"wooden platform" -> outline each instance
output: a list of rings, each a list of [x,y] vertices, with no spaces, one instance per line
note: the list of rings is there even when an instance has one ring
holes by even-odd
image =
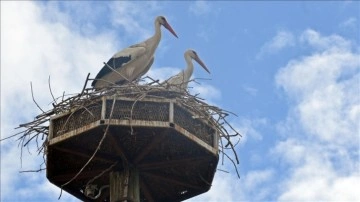
[[[104,96],[95,100],[88,106],[74,108],[71,112],[52,117],[50,124],[50,131],[49,144],[47,148],[47,177],[54,184],[60,187],[76,175],[93,154],[108,127],[107,132],[99,150],[94,158],[78,177],[69,184],[63,187],[64,190],[84,201],[104,201],[109,200],[109,193],[108,189],[96,200],[88,198],[84,194],[86,184],[96,176],[98,176],[116,162],[118,162],[113,169],[119,171],[124,170],[124,165],[136,168],[139,172],[140,196],[140,201],[181,201],[208,191],[211,185],[218,162],[218,133],[207,121],[195,118],[199,115],[189,108],[178,103],[176,99],[156,98],[144,98],[140,100],[132,98],[119,97],[113,96]],[[109,185],[109,172],[107,172],[92,182],[100,187],[104,185]]]

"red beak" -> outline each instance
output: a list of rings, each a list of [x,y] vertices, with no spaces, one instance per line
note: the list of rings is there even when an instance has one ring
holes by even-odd
[[[177,35],[168,22],[166,22],[164,26],[164,27],[170,31],[177,39],[179,37]]]
[[[210,75],[210,72],[206,66],[201,60],[199,57],[195,57],[194,59],[197,63],[198,61],[199,66],[200,64]]]

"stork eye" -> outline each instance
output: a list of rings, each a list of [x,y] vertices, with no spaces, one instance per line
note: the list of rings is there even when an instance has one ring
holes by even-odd
[[[161,16],[161,20],[166,21],[165,17]]]
[[[196,55],[198,54],[194,51],[192,51],[194,55]]]

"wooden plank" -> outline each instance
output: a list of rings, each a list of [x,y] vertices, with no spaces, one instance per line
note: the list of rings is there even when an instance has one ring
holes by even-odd
[[[91,154],[95,151],[90,150],[82,149],[78,147],[77,148],[73,147],[71,149],[60,147],[55,146],[53,149],[68,153],[84,157],[89,158],[93,155]],[[116,161],[117,157],[112,155],[104,154],[98,151],[96,155],[95,155],[93,159],[102,161],[112,163],[115,161]]]
[[[177,166],[182,165],[193,162],[197,162],[198,163],[204,161],[208,161],[210,157],[206,157],[202,156],[204,157],[196,157],[184,159],[170,160],[162,161],[158,162],[154,162],[142,164],[138,165],[139,169],[144,170],[149,170],[161,168],[165,168]]]
[[[192,141],[196,143],[204,148],[210,152],[216,155],[218,149],[213,147],[209,145],[199,138],[194,135],[183,128],[176,124],[174,124],[174,128],[180,133]]]
[[[167,121],[154,121],[136,120],[132,120],[116,119],[105,119],[103,125],[108,125],[106,124],[121,126],[125,126],[130,127],[128,126],[137,127],[169,127],[169,122]]]
[[[204,119],[206,118],[199,117],[199,114],[197,114],[192,110],[191,110],[187,107],[186,107],[182,104],[178,102],[175,101],[175,105],[176,103],[177,107],[179,107],[191,114],[192,116],[188,118],[195,119],[196,119],[200,121],[209,127],[215,130],[216,132],[216,128],[212,125],[208,119],[209,118]]]
[[[122,150],[121,144],[117,138],[116,139],[115,135],[109,127],[108,133],[109,137],[112,140],[110,141],[116,151],[119,156],[120,154],[121,159],[124,163],[128,164],[128,160],[123,149]]]
[[[163,132],[162,134],[156,135],[153,136],[151,143],[150,143],[144,148],[140,151],[140,152],[135,158],[133,162],[135,163],[133,164],[138,164],[146,155],[162,141],[166,136]]]
[[[136,102],[159,102],[164,103],[169,102],[175,99],[163,98],[153,98],[145,97],[141,99]],[[116,100],[123,101],[135,101],[138,99],[129,97],[123,97],[125,96],[120,97],[117,95],[113,95],[111,96],[103,96],[108,100],[113,100],[115,98]]]
[[[49,145],[55,144],[63,141],[78,135],[94,128],[103,125],[108,125],[106,124],[121,126],[125,126],[129,127],[130,125],[133,127],[159,127],[163,128],[165,127],[169,127],[169,122],[157,121],[151,121],[135,120],[131,120],[131,125],[129,120],[118,119],[114,119],[108,120],[110,119],[105,119],[103,124],[100,124],[100,120],[94,122],[68,132],[56,137],[49,140]]]
[[[107,168],[97,168],[99,169],[89,171],[85,171],[81,172],[81,174],[77,176],[78,177],[74,180],[81,180],[85,179],[86,180],[90,180],[90,179],[104,171]],[[52,176],[50,176],[51,180],[53,181],[62,182],[66,182],[75,176],[78,172],[78,170],[74,170],[74,172]]]
[[[53,138],[49,140],[49,145],[52,145],[63,141],[78,135],[94,128],[100,125],[100,121],[96,121],[94,122],[93,122],[84,126],[71,131],[63,134],[59,136]]]

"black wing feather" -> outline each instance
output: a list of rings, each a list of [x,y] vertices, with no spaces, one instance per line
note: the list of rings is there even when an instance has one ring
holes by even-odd
[[[115,58],[111,58],[107,63],[109,66],[115,69],[122,67],[122,65],[130,61],[131,59],[131,55],[127,56],[122,56]],[[112,71],[110,68],[105,65],[104,65],[97,75],[96,75],[95,79],[99,79]],[[90,85],[95,86],[97,80],[93,80],[92,84]]]

